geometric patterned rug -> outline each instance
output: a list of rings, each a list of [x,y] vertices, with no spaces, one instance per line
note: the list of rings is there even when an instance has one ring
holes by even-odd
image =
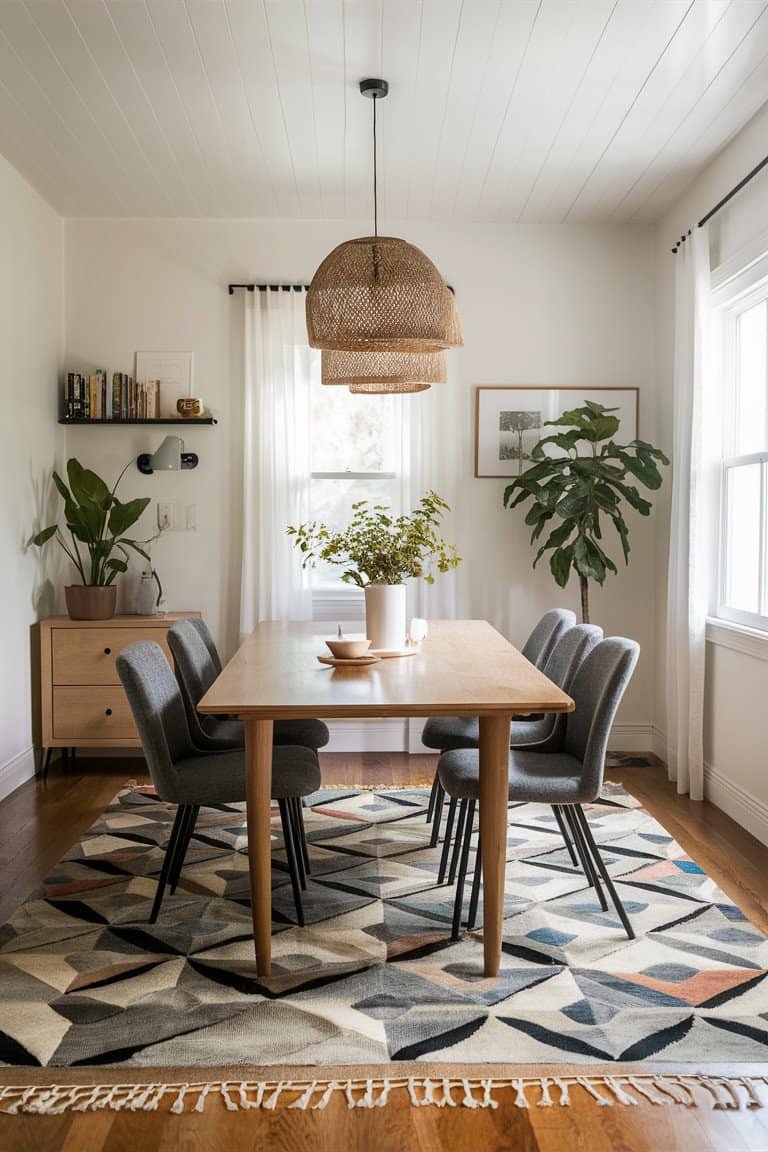
[[[277,818],[273,826],[273,976],[259,979],[253,962],[243,805],[202,809],[177,893],[166,897],[157,925],[146,922],[175,809],[158,801],[151,788],[126,788],[0,931],[0,1064],[55,1067],[385,1064],[390,1061],[588,1063],[620,1061],[759,1061],[768,1058],[768,942],[658,823],[617,785],[608,785],[606,795],[586,813],[639,938],[629,941],[613,913],[602,913],[582,874],[572,867],[549,807],[527,804],[510,807],[502,965],[497,979],[483,978],[480,932],[449,940],[454,888],[435,884],[440,848],[430,850],[424,817],[429,790],[326,789],[313,795],[305,814],[313,870],[304,896],[306,928],[296,926]]]

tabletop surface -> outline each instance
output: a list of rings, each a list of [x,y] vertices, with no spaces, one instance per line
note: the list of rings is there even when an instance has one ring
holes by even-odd
[[[425,716],[447,715],[510,714],[571,711],[574,703],[487,622],[479,620],[429,622],[429,635],[416,654],[351,669],[332,668],[318,663],[316,656],[329,654],[324,639],[333,637],[332,629],[317,623],[261,623],[245,641],[197,706],[204,713],[226,713],[264,718]]]

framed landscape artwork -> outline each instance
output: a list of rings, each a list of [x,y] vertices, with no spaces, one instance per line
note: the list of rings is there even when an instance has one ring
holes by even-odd
[[[475,477],[508,478],[518,476],[529,464],[531,448],[543,437],[557,430],[545,428],[546,421],[556,419],[565,411],[582,406],[587,399],[615,410],[621,424],[616,439],[626,443],[637,437],[638,417],[638,388],[558,388],[515,386],[478,386],[476,390],[475,434]]]

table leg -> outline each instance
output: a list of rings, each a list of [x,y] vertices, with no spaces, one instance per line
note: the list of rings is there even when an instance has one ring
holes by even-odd
[[[273,720],[244,718],[248,849],[252,914],[257,973],[261,976],[269,976],[271,972],[271,848],[270,817],[272,770]]]
[[[488,977],[497,976],[500,964],[504,895],[508,808],[508,764],[511,716],[480,716],[479,729],[480,829],[483,875],[483,898],[484,974]]]

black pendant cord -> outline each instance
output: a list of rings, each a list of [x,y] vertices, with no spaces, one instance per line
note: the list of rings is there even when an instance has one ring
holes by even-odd
[[[378,238],[378,216],[377,193],[377,133],[376,114],[377,96],[374,96],[372,103],[373,103],[373,187],[374,209],[374,236]]]

